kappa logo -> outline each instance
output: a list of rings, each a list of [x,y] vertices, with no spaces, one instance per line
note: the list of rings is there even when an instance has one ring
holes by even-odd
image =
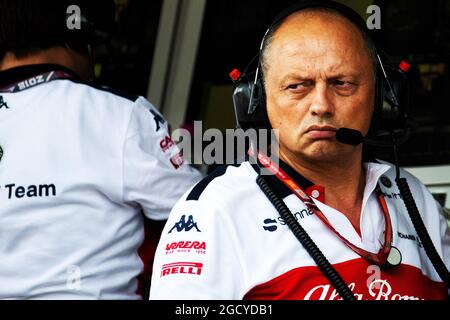
[[[203,265],[202,263],[190,262],[175,262],[177,263],[163,264],[161,272],[160,277],[162,277],[173,274],[184,274],[197,275],[201,275]]]
[[[187,222],[186,219],[186,215],[182,215],[182,216],[179,222],[175,223],[171,230],[168,232],[171,233],[175,230],[178,232],[184,231],[188,232],[194,228],[195,228],[197,232],[201,232],[198,227],[196,222],[194,220],[192,215],[189,216]]]
[[[157,133],[159,131],[161,127],[160,128],[161,123],[163,126],[166,122],[162,116],[153,110],[150,110],[150,113],[154,116],[154,120],[157,128],[156,129]]]
[[[4,108],[9,109],[9,108],[6,102],[5,102],[3,97],[1,95],[0,98],[0,109]]]

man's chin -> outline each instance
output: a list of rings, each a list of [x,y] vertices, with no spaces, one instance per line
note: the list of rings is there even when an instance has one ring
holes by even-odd
[[[338,147],[336,141],[324,140],[319,140],[321,141],[316,141],[307,147],[302,150],[298,150],[298,154],[301,154],[304,159],[310,161],[322,161],[329,162],[334,161],[339,159],[346,154],[344,149]]]

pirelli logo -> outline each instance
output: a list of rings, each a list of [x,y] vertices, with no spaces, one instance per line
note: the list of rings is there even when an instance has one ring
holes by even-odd
[[[184,274],[197,275],[201,275],[203,265],[202,263],[190,262],[177,262],[175,263],[165,264],[162,266],[161,277],[167,276],[173,274]]]

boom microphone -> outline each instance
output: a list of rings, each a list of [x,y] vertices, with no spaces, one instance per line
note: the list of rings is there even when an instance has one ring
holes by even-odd
[[[345,128],[341,128],[337,130],[336,135],[336,139],[340,142],[346,144],[353,145],[351,146],[356,146],[364,142],[364,138],[361,132],[353,129]]]
[[[400,135],[400,137],[396,136],[395,135],[396,141],[392,140],[392,135],[386,135],[383,140],[382,136],[372,139],[364,137],[360,131],[348,128],[339,128],[336,133],[336,138],[339,142],[350,145],[356,146],[362,143],[373,146],[382,147],[392,147],[395,145],[399,145],[403,143],[407,140],[409,136],[409,132],[405,132]]]

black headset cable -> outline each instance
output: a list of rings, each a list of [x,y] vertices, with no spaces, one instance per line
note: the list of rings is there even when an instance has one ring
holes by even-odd
[[[395,134],[392,134],[394,155],[396,171],[396,178],[395,180],[406,208],[412,223],[415,229],[424,249],[434,268],[449,290],[450,288],[450,273],[437,251],[434,245],[422,219],[413,196],[406,178],[400,177],[400,173],[397,149],[397,144]]]
[[[314,242],[303,228],[294,217],[283,201],[273,190],[269,184],[264,178],[263,176],[259,175],[256,181],[260,188],[279,213],[299,241],[315,262],[323,274],[330,282],[342,298],[344,300],[350,300],[348,301],[356,300],[353,293],[339,274],[330,263]]]

